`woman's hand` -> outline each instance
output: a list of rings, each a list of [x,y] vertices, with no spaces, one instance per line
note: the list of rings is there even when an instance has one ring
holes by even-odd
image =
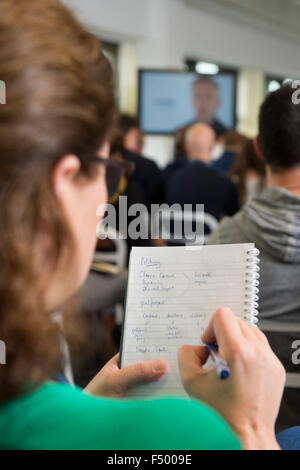
[[[138,385],[156,381],[163,377],[167,373],[168,367],[168,362],[161,360],[136,364],[120,370],[118,364],[119,358],[119,354],[118,354],[108,362],[93,380],[89,384],[86,388],[85,391],[91,394],[118,398],[125,397],[127,392],[132,388]]]
[[[222,382],[214,369],[205,370],[202,366],[207,362],[208,354],[205,347],[197,347],[185,346],[179,350],[179,367],[184,386],[189,395],[200,400],[209,405],[221,414],[241,439],[245,449],[279,449],[275,436],[275,423],[279,410],[285,382],[285,371],[282,365],[271,349],[265,336],[257,327],[249,326],[226,308],[220,308],[212,319],[202,338],[204,344],[218,344],[220,356],[227,361],[231,371],[230,379]]]

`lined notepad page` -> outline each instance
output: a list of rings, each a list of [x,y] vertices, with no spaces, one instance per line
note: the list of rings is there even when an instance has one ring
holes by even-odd
[[[156,248],[133,248],[131,253],[125,317],[124,321],[121,366],[125,367],[136,363],[157,359],[167,359],[171,367],[167,376],[158,382],[137,387],[131,392],[131,396],[139,397],[161,395],[185,395],[184,389],[181,384],[177,361],[177,354],[180,347],[185,344],[196,345],[202,344],[201,337],[211,317],[220,306],[229,306],[237,316],[243,317],[247,286],[247,262],[249,258],[249,252],[255,248],[253,243],[252,244],[208,246],[193,248],[178,247]]]

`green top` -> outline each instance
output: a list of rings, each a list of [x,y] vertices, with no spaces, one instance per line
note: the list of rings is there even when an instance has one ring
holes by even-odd
[[[150,450],[241,449],[240,443],[221,417],[204,405],[194,401],[173,398],[139,401],[98,398],[82,393],[81,389],[53,383],[47,383],[32,393],[5,403],[0,406],[0,449],[48,449],[69,450],[73,449],[88,450]]]

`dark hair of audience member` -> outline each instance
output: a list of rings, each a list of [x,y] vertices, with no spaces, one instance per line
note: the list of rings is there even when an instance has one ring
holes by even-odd
[[[248,142],[248,137],[247,137],[236,130],[232,128],[232,130],[227,131],[223,136],[225,143],[225,147],[227,152],[231,152],[237,155],[239,155],[243,149],[243,148]]]
[[[245,202],[247,194],[246,193],[246,186],[247,176],[250,172],[256,174],[262,183],[262,187],[266,176],[266,167],[264,161],[258,157],[255,150],[253,140],[248,139],[243,147],[241,151],[237,156],[231,170],[231,174],[233,178],[237,183],[239,187],[240,196],[240,200],[242,204]]]
[[[137,117],[129,115],[129,114],[124,113],[119,115],[117,125],[118,123],[118,127],[123,134],[124,136],[132,129],[138,128],[139,130],[140,126],[139,120]]]
[[[293,95],[297,92],[289,85],[285,85],[275,92],[270,93],[261,107],[259,119],[259,143],[266,162],[274,172],[284,169],[290,169],[300,164],[300,105],[294,104]]]
[[[183,128],[176,132],[175,136],[174,151],[175,159],[183,159],[183,160],[187,159],[187,155],[185,145],[185,135],[189,127],[190,126],[187,126]]]
[[[110,145],[110,155],[113,159],[116,155],[123,157],[123,155],[125,151],[124,138],[123,134],[120,130],[115,128],[112,132],[111,134]]]

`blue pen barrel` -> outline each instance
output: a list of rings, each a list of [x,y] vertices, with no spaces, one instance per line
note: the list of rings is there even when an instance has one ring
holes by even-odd
[[[226,361],[221,358],[218,352],[218,350],[217,346],[213,345],[208,345],[207,348],[211,358],[213,361],[215,365],[216,371],[218,375],[221,380],[227,380],[230,376],[230,370]]]

